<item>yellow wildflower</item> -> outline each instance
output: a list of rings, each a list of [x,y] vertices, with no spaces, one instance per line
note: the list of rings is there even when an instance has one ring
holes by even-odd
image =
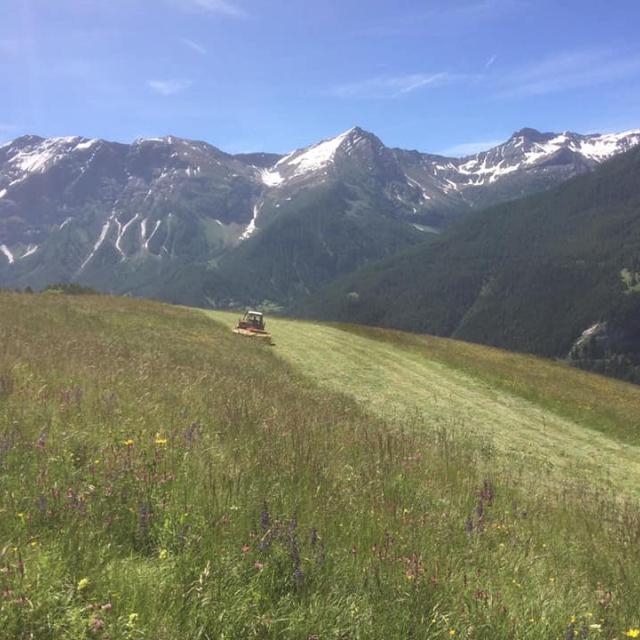
[[[88,587],[90,582],[88,578],[81,578],[77,584],[77,590],[80,591],[84,590]]]
[[[129,626],[134,626],[136,623],[140,614],[133,612],[129,614],[128,618],[128,622]]]
[[[129,439],[124,440],[123,444],[126,446],[130,447],[133,446],[134,442],[134,440],[129,438]]]
[[[449,636],[451,637],[455,636],[457,632],[456,629],[450,629],[449,632]]]
[[[640,637],[640,629],[638,628],[630,628],[623,634],[627,637],[632,638],[636,638]]]
[[[166,445],[167,443],[167,439],[163,437],[158,433],[157,432],[155,439],[155,444],[160,445]]]
[[[167,559],[168,555],[169,555],[167,549],[161,549],[159,553],[159,558],[160,560],[164,560]]]

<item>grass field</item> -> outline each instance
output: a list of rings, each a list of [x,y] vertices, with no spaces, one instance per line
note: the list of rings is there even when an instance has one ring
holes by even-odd
[[[359,401],[363,408],[406,427],[431,430],[444,429],[474,437],[484,446],[493,446],[507,456],[509,468],[516,462],[522,466],[522,472],[544,473],[556,480],[582,480],[638,495],[640,481],[640,387],[583,372],[558,363],[463,342],[377,329],[272,318],[268,322],[277,343],[276,353],[295,366],[298,371],[330,389],[345,393]],[[230,327],[237,321],[237,314],[226,312],[206,312],[212,317]]]
[[[347,639],[391,638],[558,639],[640,637],[640,513],[635,499],[623,495],[633,487],[634,428],[623,419],[637,402],[636,387],[612,387],[572,369],[557,370],[558,390],[536,400],[535,376],[508,374],[519,362],[489,351],[463,357],[469,346],[359,330],[273,320],[275,349],[231,334],[227,315],[218,324],[199,311],[106,296],[21,295],[0,292],[0,639],[144,638],[149,640],[238,638]],[[609,480],[604,461],[588,484],[580,468],[601,444],[610,458]],[[598,408],[576,407],[572,396],[592,384]],[[526,466],[518,452],[518,442],[530,442]]]

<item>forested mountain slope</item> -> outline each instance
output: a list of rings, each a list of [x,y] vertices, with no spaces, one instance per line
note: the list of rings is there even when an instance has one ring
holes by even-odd
[[[460,338],[548,356],[571,357],[578,363],[605,372],[640,379],[640,150],[635,149],[611,160],[591,174],[577,177],[550,191],[491,208],[465,219],[440,237],[347,277],[297,307],[302,315],[393,327]]]

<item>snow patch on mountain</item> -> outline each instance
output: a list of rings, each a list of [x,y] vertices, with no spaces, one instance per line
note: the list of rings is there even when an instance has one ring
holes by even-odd
[[[91,260],[94,256],[104,241],[110,228],[111,224],[115,217],[115,211],[112,211],[110,218],[105,222],[102,228],[98,238],[94,245],[93,249],[86,259],[83,262],[80,268],[81,272]]]
[[[139,214],[137,212],[128,222],[123,225],[118,219],[114,219],[118,227],[118,233],[115,244],[116,249],[118,250],[122,257],[122,261],[126,259],[126,255],[123,250],[121,246],[121,242],[130,226],[139,218]]]
[[[13,254],[5,244],[1,244],[0,247],[0,252],[2,252],[6,257],[9,263],[9,264],[13,264],[15,260]]]
[[[640,128],[626,132],[613,134],[608,134],[592,137],[588,137],[580,143],[578,149],[581,154],[589,158],[600,161],[604,160],[620,152],[627,150],[640,143]]]
[[[28,246],[25,252],[20,257],[21,260],[35,253],[38,249],[38,245],[28,245]]]
[[[276,169],[268,170],[270,169],[264,169],[260,171],[260,176],[261,180],[266,186],[273,187],[280,185],[284,180],[284,179]]]
[[[89,139],[80,143],[75,146],[75,150],[84,151],[82,150],[87,150],[91,148],[100,142],[100,140],[98,139]]]
[[[431,197],[422,185],[417,181],[409,176],[405,176],[409,185],[416,187],[420,190],[423,200],[431,200]]]
[[[31,147],[19,151],[12,156],[8,163],[13,169],[23,172],[30,173],[42,173],[49,168],[53,164],[64,157],[69,150],[69,146],[75,146],[80,138],[76,136],[71,137],[51,138],[43,141]]]
[[[240,235],[239,240],[244,240],[249,238],[255,232],[256,228],[256,221],[260,211],[260,206],[257,202],[253,208],[253,213],[252,218],[247,227],[245,231]],[[278,207],[278,205],[275,206]]]
[[[144,242],[144,246],[143,244],[145,250],[149,250],[149,243],[152,239],[160,226],[162,221],[158,219],[155,223],[155,225],[153,230],[149,236]]]
[[[577,154],[590,161],[599,163],[640,143],[640,129],[613,134],[594,134],[585,136],[568,132],[555,135],[538,134],[539,138],[533,140],[523,132],[516,134],[504,144],[469,158],[463,158],[458,165],[447,165],[454,171],[467,179],[465,186],[482,186],[487,182],[492,183],[509,174],[522,170],[533,168],[565,149]],[[441,165],[435,164],[434,175],[446,168]]]
[[[310,147],[297,155],[287,156],[276,164],[277,167],[283,164],[292,165],[297,167],[294,176],[298,176],[310,172],[316,171],[322,168],[332,160],[336,152],[351,130],[350,130],[334,138],[319,143]]]

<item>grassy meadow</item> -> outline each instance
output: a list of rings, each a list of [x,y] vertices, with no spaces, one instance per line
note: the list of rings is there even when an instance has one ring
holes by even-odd
[[[276,348],[237,337],[228,330],[229,318],[155,303],[104,296],[26,295],[0,292],[0,638],[71,639],[297,638],[304,640],[386,638],[640,638],[640,514],[635,493],[637,435],[633,427],[640,388],[623,385],[609,392],[600,379],[568,368],[559,373],[558,393],[538,397],[525,367],[491,349],[465,360],[461,354],[437,357],[438,346],[407,344],[399,334],[379,335],[284,320],[272,321]],[[588,410],[573,396],[588,383],[599,389],[596,408]],[[515,454],[524,443],[531,445],[525,456]]]

